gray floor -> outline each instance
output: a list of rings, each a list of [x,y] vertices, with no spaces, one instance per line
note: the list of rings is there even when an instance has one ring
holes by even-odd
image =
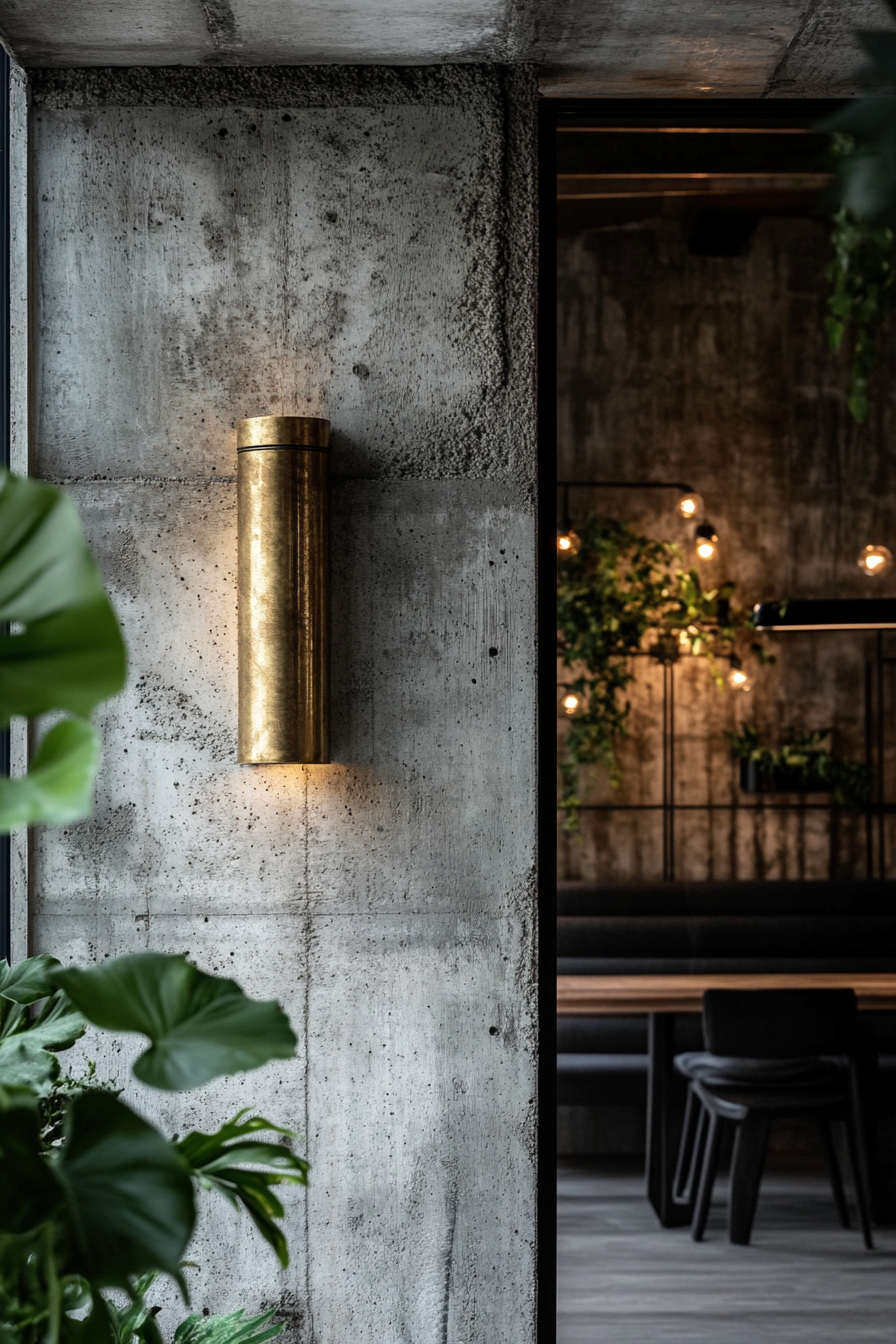
[[[564,1159],[558,1171],[558,1344],[774,1344],[864,1344],[867,1340],[896,1344],[896,1229],[875,1230],[876,1250],[866,1252],[859,1231],[839,1228],[825,1176],[765,1175],[753,1238],[749,1248],[731,1246],[725,1233],[724,1182],[719,1182],[705,1242],[693,1244],[688,1229],[661,1230],[644,1197],[642,1177],[633,1166],[575,1164],[575,1159]]]

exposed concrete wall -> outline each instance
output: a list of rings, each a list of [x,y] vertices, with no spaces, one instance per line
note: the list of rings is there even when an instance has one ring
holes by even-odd
[[[830,244],[823,222],[767,218],[743,258],[690,256],[683,221],[668,219],[594,231],[560,242],[560,476],[572,478],[686,480],[701,492],[721,539],[721,562],[699,566],[706,586],[729,578],[737,582],[736,599],[748,607],[763,598],[896,595],[896,572],[871,582],[854,562],[862,545],[881,541],[896,552],[896,395],[892,378],[896,349],[893,325],[882,341],[873,410],[866,427],[854,426],[845,409],[846,359],[828,354],[823,329]],[[864,755],[863,687],[866,634],[794,634],[777,639],[775,666],[760,670],[749,695],[716,690],[704,660],[687,657],[676,665],[676,801],[686,805],[758,801],[740,792],[723,732],[751,720],[775,743],[786,726],[834,727],[837,750],[852,758]],[[729,813],[681,812],[677,824],[677,876],[694,878],[865,876],[864,823],[854,815],[841,817],[832,845],[827,813]],[[663,869],[660,813],[616,813],[586,815],[583,842],[564,841],[561,869],[566,875],[655,879]],[[589,802],[656,803],[661,799],[662,671],[644,660],[632,698],[631,739],[623,746],[623,789],[615,796],[604,778],[592,781]],[[578,507],[628,519],[649,534],[678,541],[693,564],[693,529],[676,515],[674,493],[574,495]],[[887,670],[887,719],[891,723],[896,684]],[[893,798],[895,760],[892,743],[888,760],[888,797]],[[896,831],[887,841],[892,870]]]
[[[187,951],[203,967],[232,972],[250,993],[282,998],[301,1036],[299,1058],[183,1098],[150,1099],[170,1126],[211,1125],[243,1104],[299,1129],[313,1168],[310,1190],[289,1195],[293,1266],[283,1275],[246,1222],[215,1206],[196,1249],[195,1305],[218,1310],[278,1301],[291,1311],[293,1339],[323,1344],[532,1339],[534,1218],[534,740],[533,81],[529,73],[473,68],[421,71],[75,73],[36,78],[33,111],[35,471],[66,483],[81,510],[124,625],[132,664],[127,690],[102,714],[105,754],[93,823],[39,836],[33,866],[35,946],[81,961],[141,948]],[[258,412],[328,414],[333,424],[333,764],[325,768],[236,767],[235,419]],[[124,1055],[104,1053],[99,1071],[123,1074]]]

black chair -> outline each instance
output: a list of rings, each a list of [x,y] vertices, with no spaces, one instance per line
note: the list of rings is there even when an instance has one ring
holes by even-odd
[[[676,1067],[689,1081],[687,1109],[673,1192],[679,1204],[694,1201],[692,1237],[700,1241],[705,1230],[717,1168],[723,1121],[737,1125],[730,1178],[729,1231],[731,1242],[748,1245],[754,1221],[770,1123],[776,1116],[801,1114],[814,1117],[819,1125],[841,1224],[850,1225],[834,1137],[838,1129],[845,1135],[865,1245],[873,1248],[869,1213],[868,1170],[856,1060],[856,1004],[853,990],[708,990],[704,996],[703,1019],[707,1051],[676,1057]],[[694,1197],[694,1186],[699,1170],[699,1184]]]

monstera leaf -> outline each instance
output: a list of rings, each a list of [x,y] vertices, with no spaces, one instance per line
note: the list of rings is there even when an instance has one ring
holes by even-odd
[[[61,1201],[62,1190],[41,1150],[39,1131],[40,1125],[36,1098],[29,1089],[0,1086],[0,1188],[4,1192],[0,1204],[0,1233],[24,1233],[36,1227],[50,1216]]]
[[[129,1276],[152,1270],[165,1271],[181,1281],[180,1265],[196,1219],[191,1179],[175,1148],[159,1132],[108,1092],[87,1091],[72,1102],[66,1141],[52,1170],[64,1194],[63,1220],[71,1259],[66,1268],[83,1276],[94,1284],[127,1287]]]
[[[82,1016],[72,1006],[63,992],[55,987],[50,978],[51,972],[59,964],[54,957],[43,955],[28,959],[11,967],[4,961],[0,961],[0,1087],[29,1087],[37,1096],[46,1096],[61,1072],[53,1052],[68,1048],[83,1034],[86,1025]],[[36,1014],[27,1010],[41,1000],[46,1000]]]
[[[0,469],[0,728],[15,714],[31,718],[57,709],[82,717],[123,687],[126,668],[125,650],[118,624],[95,564],[84,541],[75,507],[55,487],[17,476]],[[45,738],[34,761],[33,773],[23,780],[0,780],[0,833],[34,822],[65,823],[90,814],[90,793],[98,755],[98,738],[86,723],[68,722],[57,725]]]
[[[52,970],[60,964],[56,958],[43,953],[10,966],[6,961],[0,961],[0,998],[22,1005],[30,1005],[54,993],[56,988],[50,977]]]
[[[165,1090],[189,1090],[225,1074],[253,1069],[275,1058],[292,1058],[297,1043],[286,1016],[276,1001],[252,1001],[233,981],[207,975],[181,957],[156,953],[135,953],[86,970],[74,969],[54,971],[54,980],[89,1021],[108,1030],[141,1033],[149,1037],[152,1046],[134,1062],[133,1072],[141,1082]]]

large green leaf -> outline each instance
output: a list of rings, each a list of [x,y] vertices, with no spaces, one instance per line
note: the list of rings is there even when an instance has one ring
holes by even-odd
[[[14,714],[30,717],[57,709],[86,716],[102,701],[122,688],[125,676],[125,653],[120,631],[97,569],[85,543],[74,506],[54,487],[15,475],[0,469],[0,622],[11,623],[20,628],[0,636],[0,727]]]
[[[60,1185],[41,1151],[37,1105],[35,1095],[24,1089],[0,1086],[0,1191],[0,1232],[20,1234],[34,1228],[51,1216],[63,1196]]]
[[[28,958],[11,966],[6,960],[0,960],[0,997],[25,1005],[34,1003],[52,994],[56,988],[50,978],[50,972],[60,964],[56,958],[44,954]]]
[[[49,980],[59,963],[52,957],[35,957],[10,967],[6,962],[0,962],[0,1042],[12,1037],[21,1038],[26,1036],[31,1047],[56,1051],[69,1048],[83,1034],[86,1027],[85,1019],[72,1005],[65,993]],[[26,1010],[40,999],[45,1000],[35,1016]]]
[[[62,992],[48,1001],[41,1013],[35,1019],[20,1009],[16,1021],[10,1021],[0,1035],[4,1038],[25,1034],[32,1045],[55,1051],[67,1049],[84,1034],[86,1027],[85,1019],[70,1003]]]
[[[52,1052],[70,1047],[85,1031],[85,1019],[73,1008],[64,992],[50,984],[49,974],[58,963],[53,957],[44,956],[28,959],[12,967],[0,960],[0,1085],[8,1087],[29,1087],[36,1095],[46,1096],[59,1075],[59,1064]],[[40,999],[46,1000],[36,1015],[28,1010]]]
[[[40,823],[62,825],[88,817],[92,812],[94,776],[100,753],[100,740],[97,731],[82,720],[68,719],[54,726],[42,740],[26,776],[16,779],[0,776],[0,834],[22,826]]]
[[[87,970],[74,969],[55,971],[54,978],[85,1017],[98,1026],[115,1031],[143,1033],[151,1039],[151,1047],[136,1061],[133,1072],[143,1083],[167,1090],[188,1090],[224,1074],[253,1069],[273,1059],[293,1057],[296,1041],[285,1014],[276,1001],[250,1000],[235,982],[203,973],[180,956],[141,952],[113,960]]]
[[[60,1071],[54,1052],[71,1046],[85,1032],[85,1019],[73,1007],[63,991],[54,987],[48,979],[52,969],[59,964],[53,957],[44,956],[29,959],[10,968],[6,962],[0,962],[0,1085],[11,1087],[28,1087],[38,1096],[47,1096]],[[41,998],[44,1002],[36,1016],[28,1010]]]
[[[0,1040],[0,1085],[7,1087],[29,1088],[36,1096],[46,1096],[60,1073],[58,1061],[55,1056],[30,1040],[27,1032]]]
[[[293,1138],[292,1131],[277,1126],[259,1116],[242,1121],[243,1110],[215,1134],[191,1133],[178,1143],[178,1149],[193,1174],[204,1188],[220,1192],[234,1204],[245,1208],[263,1236],[274,1249],[283,1267],[289,1264],[288,1248],[283,1232],[274,1220],[284,1217],[283,1206],[270,1189],[279,1183],[306,1184],[309,1164],[281,1143],[271,1143],[247,1137],[263,1131],[271,1131]]]
[[[194,1226],[195,1212],[191,1179],[175,1148],[155,1129],[109,1093],[91,1090],[78,1096],[72,1104],[67,1135],[55,1171],[65,1193],[65,1223],[71,1249],[71,1262],[66,1269],[82,1274],[94,1284],[126,1286],[128,1276],[155,1269],[180,1278],[180,1264]]]

